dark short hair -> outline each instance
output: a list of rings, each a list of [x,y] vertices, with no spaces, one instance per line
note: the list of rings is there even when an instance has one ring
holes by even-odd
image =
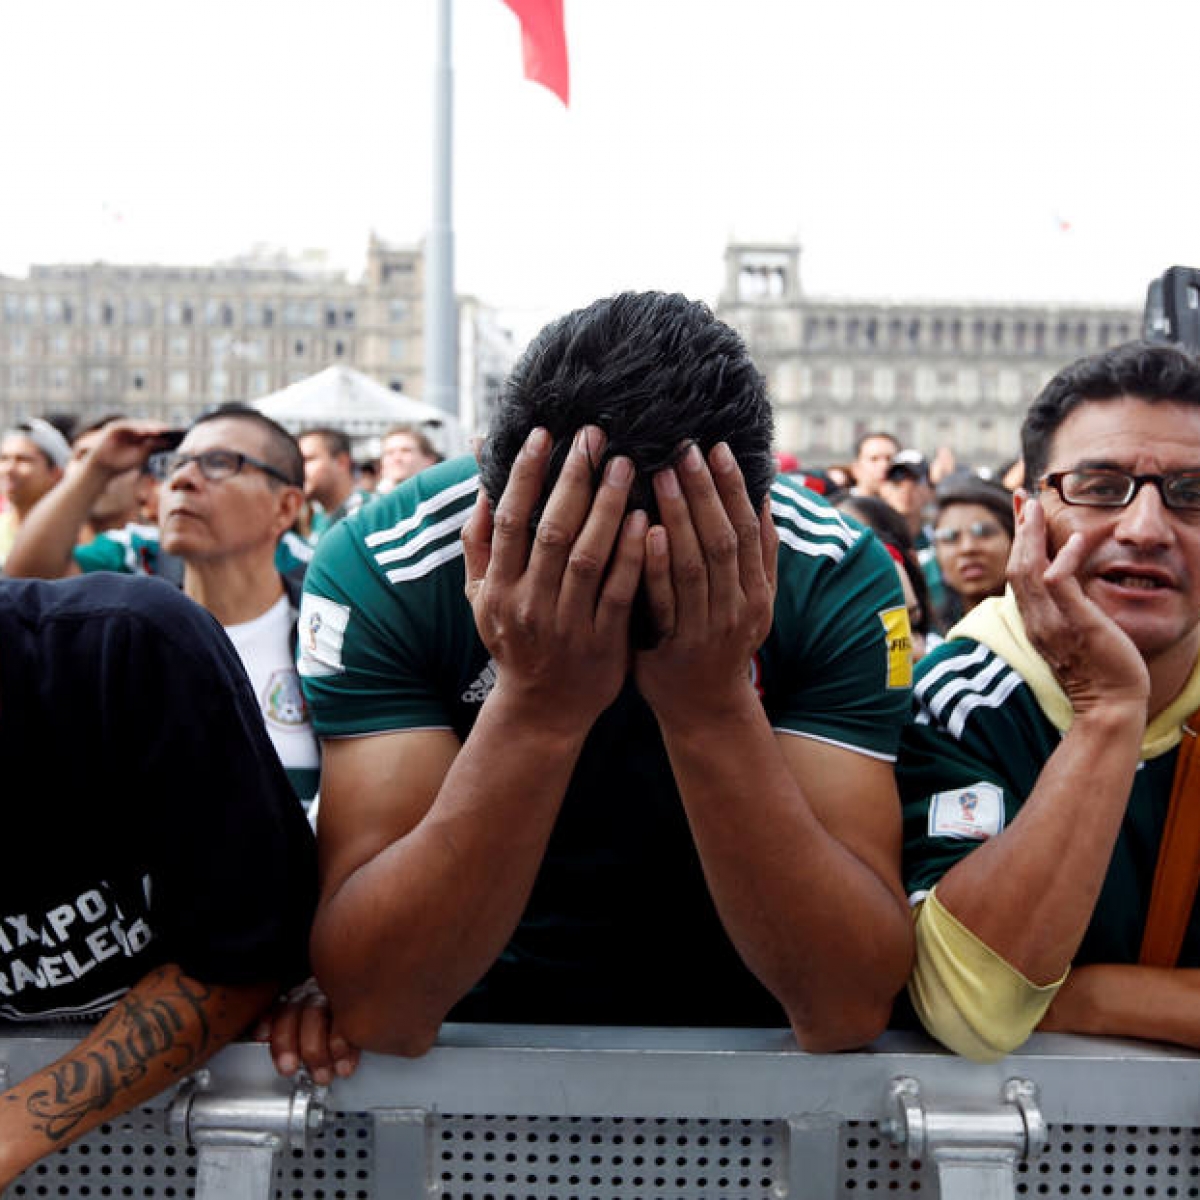
[[[964,504],[984,507],[995,515],[1010,540],[1014,537],[1015,525],[1013,509],[1012,494],[1001,485],[974,475],[950,476],[934,491],[937,518],[947,509],[955,505]]]
[[[189,425],[189,431],[214,420],[225,419],[239,420],[255,426],[267,434],[267,446],[264,453],[266,461],[285,476],[291,485],[303,487],[304,472],[303,457],[296,440],[290,432],[276,421],[251,406],[238,402],[229,402],[206,411]]]
[[[320,438],[328,454],[335,457],[342,455],[352,456],[352,450],[350,437],[345,431],[331,427],[316,427],[303,430],[297,435],[297,444],[305,437],[316,437]]]
[[[557,477],[576,431],[589,423],[598,426],[607,436],[607,447],[596,467],[597,477],[610,457],[623,454],[632,460],[636,474],[630,502],[656,519],[652,475],[676,462],[691,440],[706,454],[717,442],[726,441],[741,469],[751,501],[760,508],[776,471],[772,450],[772,417],[764,379],[751,360],[742,339],[703,304],[677,294],[631,292],[596,301],[549,324],[532,341],[504,384],[499,407],[480,455],[482,482],[493,504],[499,499],[518,451],[534,427],[545,427],[553,441],[547,492]]]
[[[1058,372],[1046,385],[1030,406],[1020,431],[1026,483],[1031,483],[1042,476],[1049,461],[1051,443],[1056,432],[1068,415],[1082,403],[1117,399],[1127,396],[1150,402],[1164,400],[1188,404],[1200,404],[1200,363],[1191,355],[1169,344],[1134,341],[1078,360]]]

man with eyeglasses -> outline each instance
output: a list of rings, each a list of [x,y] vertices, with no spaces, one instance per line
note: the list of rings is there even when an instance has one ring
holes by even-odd
[[[1200,363],[1172,346],[1133,343],[1076,362],[1054,377],[1031,406],[1021,432],[1027,487],[1015,493],[1016,530],[1006,596],[984,601],[951,631],[949,641],[920,664],[914,695],[916,718],[905,734],[898,771],[905,808],[905,879],[916,914],[917,961],[908,992],[927,1029],[954,1050],[979,1060],[995,1060],[1021,1044],[1034,1029],[1163,1040],[1200,1048],[1200,919],[1192,912],[1176,969],[1137,963],[1184,723],[1200,704]]]
[[[284,428],[250,407],[229,404],[202,416],[192,425],[175,451],[166,448],[179,437],[157,422],[120,421],[108,426],[85,460],[29,517],[10,553],[7,569],[14,576],[55,578],[98,569],[163,575],[178,582],[186,594],[209,610],[224,627],[246,667],[269,732],[298,795],[307,805],[316,794],[319,754],[294,664],[295,628],[304,563],[281,556],[280,543],[295,522],[303,500],[303,461],[296,441]],[[79,549],[75,545],[79,529],[96,497],[116,474],[148,465],[161,479],[158,537],[144,530],[135,544],[111,535]]]

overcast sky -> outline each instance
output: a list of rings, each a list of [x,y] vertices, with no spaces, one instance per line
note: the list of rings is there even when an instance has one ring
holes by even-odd
[[[1141,305],[1148,280],[1170,264],[1200,265],[1200,180],[1194,62],[1200,39],[1200,7],[1191,0],[1011,0],[998,4],[910,0],[565,0],[573,87],[571,109],[522,76],[518,22],[501,0],[455,0],[457,287],[511,312],[518,327],[624,288],[660,287],[715,301],[726,241],[800,238],[803,286],[812,294],[868,297],[1093,300]],[[0,50],[0,272],[22,274],[30,262],[110,260],[208,263],[265,242],[293,249],[324,248],[357,275],[371,228],[393,241],[417,242],[428,225],[435,0],[44,0],[6,4]]]

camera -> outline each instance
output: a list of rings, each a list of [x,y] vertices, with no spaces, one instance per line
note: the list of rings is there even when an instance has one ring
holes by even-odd
[[[1200,354],[1200,269],[1173,265],[1149,284],[1143,318],[1143,336],[1147,341],[1171,343],[1193,354]]]

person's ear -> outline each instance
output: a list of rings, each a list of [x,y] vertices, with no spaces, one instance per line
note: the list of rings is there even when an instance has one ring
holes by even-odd
[[[294,485],[279,487],[277,508],[279,533],[285,532],[294,525],[300,513],[304,500],[302,489]]]

